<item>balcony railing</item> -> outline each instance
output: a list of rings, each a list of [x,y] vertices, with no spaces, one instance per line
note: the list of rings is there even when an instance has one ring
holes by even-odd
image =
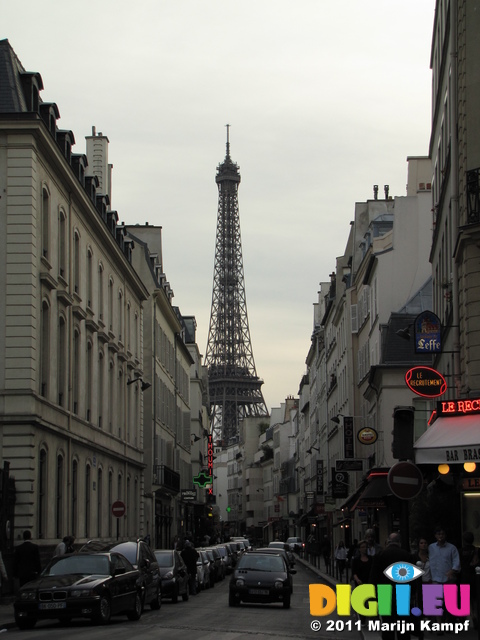
[[[180,492],[180,474],[171,469],[165,465],[154,465],[153,484],[158,486],[166,490],[176,493]]]

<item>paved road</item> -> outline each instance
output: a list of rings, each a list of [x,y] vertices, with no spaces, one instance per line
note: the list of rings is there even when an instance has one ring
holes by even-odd
[[[64,640],[65,636],[70,640],[84,640],[88,633],[88,640],[130,640],[135,637],[144,640],[164,638],[168,640],[184,640],[188,638],[195,640],[256,640],[322,639],[362,640],[354,624],[349,632],[345,617],[339,621],[339,627],[343,626],[343,632],[335,629],[337,619],[335,615],[328,616],[332,630],[327,632],[326,620],[322,620],[322,629],[316,632],[311,629],[311,624],[315,619],[310,615],[309,600],[309,584],[322,581],[312,570],[297,563],[297,573],[294,577],[294,589],[290,610],[283,609],[281,604],[269,605],[243,605],[234,608],[228,607],[228,579],[190,599],[187,603],[180,600],[177,605],[165,600],[159,612],[151,611],[147,607],[139,622],[131,622],[122,617],[116,618],[106,627],[92,626],[88,621],[75,621],[67,627],[62,627],[56,622],[39,622],[33,631],[9,630],[4,637],[34,640]]]

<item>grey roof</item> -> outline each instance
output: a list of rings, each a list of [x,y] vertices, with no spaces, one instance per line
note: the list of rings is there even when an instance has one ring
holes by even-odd
[[[425,283],[407,302],[398,312],[402,314],[413,314],[417,315],[424,311],[432,309],[432,298],[433,294],[432,283],[432,277],[430,276]]]
[[[381,361],[381,365],[418,364],[422,364],[428,366],[432,361],[432,354],[416,354],[415,350],[413,326],[415,319],[418,314],[396,313],[392,313],[387,324],[381,327],[382,352]],[[408,326],[411,330],[411,336],[410,340],[400,337],[397,333],[398,330],[407,328]]]
[[[27,112],[27,107],[21,83],[21,74],[26,72],[24,68],[18,59],[8,40],[0,40],[0,112],[4,113],[21,112]]]

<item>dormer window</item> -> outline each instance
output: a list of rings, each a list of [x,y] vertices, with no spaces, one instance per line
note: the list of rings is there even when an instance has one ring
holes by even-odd
[[[60,148],[68,163],[70,164],[71,160],[72,151],[72,147],[75,143],[75,140],[73,132],[69,130],[57,130],[57,142]]]
[[[57,120],[61,117],[57,105],[54,103],[41,103],[39,107],[39,112],[48,129],[52,136],[56,139],[57,125]]]
[[[43,82],[41,76],[38,72],[22,72],[20,75],[22,80],[24,95],[27,106],[27,110],[33,112],[38,113],[40,101],[40,91],[43,90]]]

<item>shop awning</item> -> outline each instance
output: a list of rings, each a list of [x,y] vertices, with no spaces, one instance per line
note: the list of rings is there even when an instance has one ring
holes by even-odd
[[[463,416],[439,417],[414,444],[415,460],[416,464],[448,464],[463,463],[469,461],[480,462],[480,414]]]
[[[387,473],[379,475],[371,476],[366,486],[351,510],[366,508],[385,508],[386,506],[385,498],[392,493],[388,485],[387,478]]]

